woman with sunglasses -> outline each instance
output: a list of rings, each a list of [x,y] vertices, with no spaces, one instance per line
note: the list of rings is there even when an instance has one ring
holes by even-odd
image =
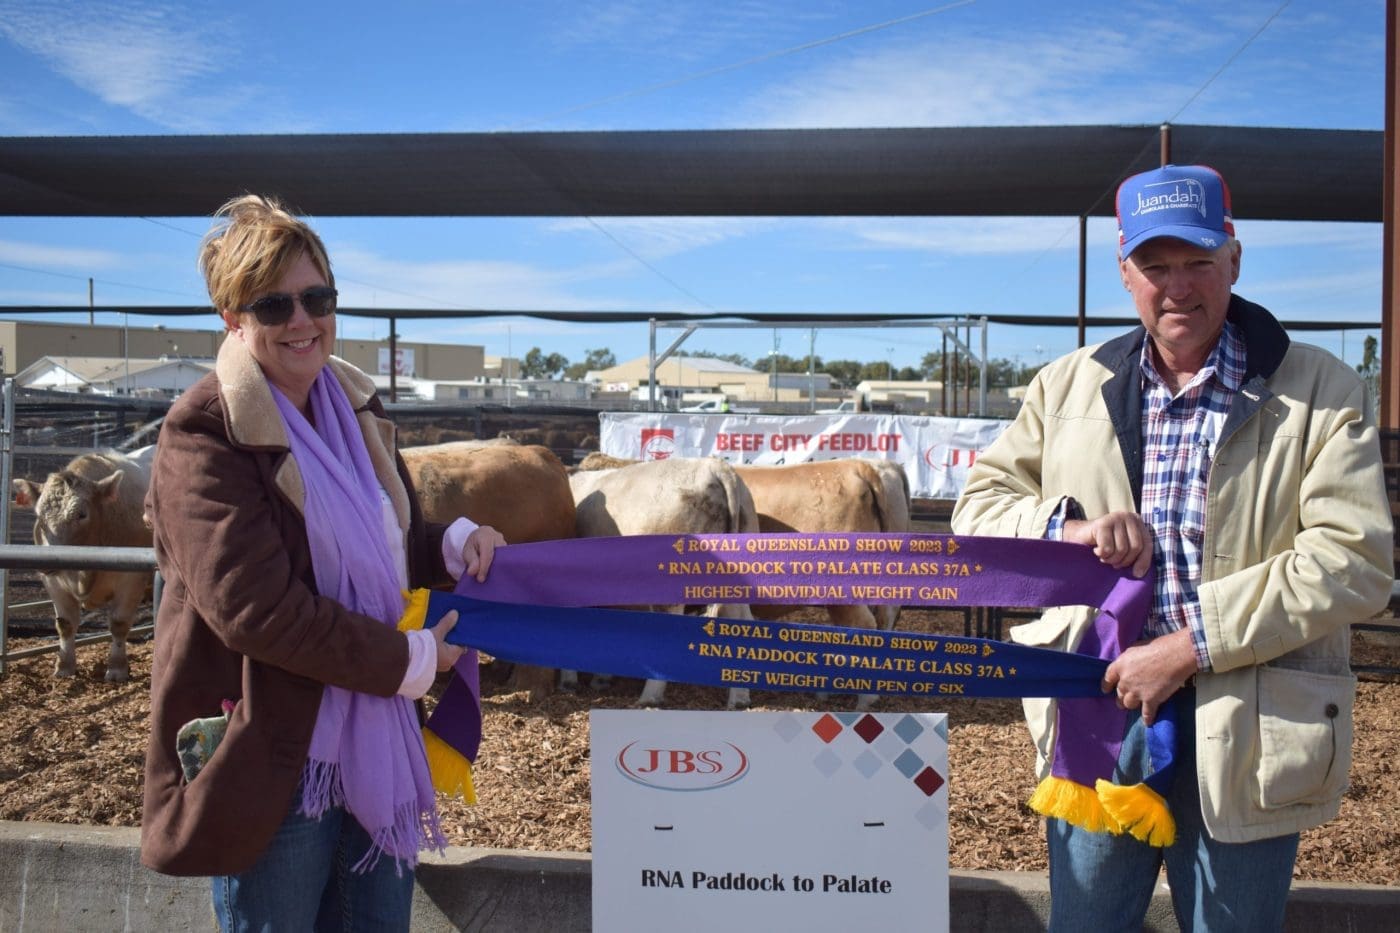
[[[442,845],[415,702],[462,653],[442,640],[456,616],[427,631],[398,632],[403,590],[467,575],[484,580],[502,536],[464,518],[449,526],[425,524],[386,418],[368,376],[332,355],[337,294],[328,256],[318,235],[273,199],[250,195],[226,203],[200,249],[199,266],[227,331],[214,372],[191,388],[172,407],[162,427],[147,502],[164,589],[152,668],[152,738],[146,755],[142,862],[163,873],[211,876],[215,914],[223,930],[408,930],[417,852]]]

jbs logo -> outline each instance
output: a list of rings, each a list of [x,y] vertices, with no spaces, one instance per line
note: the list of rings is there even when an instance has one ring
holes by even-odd
[[[942,472],[959,468],[965,469],[971,467],[977,458],[979,451],[972,449],[951,447],[940,445],[925,449],[923,456],[925,463],[933,469]]]
[[[675,448],[674,430],[670,428],[641,428],[641,436],[642,460],[666,460],[674,454]]]
[[[749,757],[736,745],[726,742],[714,743],[713,747],[676,747],[672,745],[652,744],[639,740],[628,744],[619,752],[616,761],[619,771],[630,780],[657,789],[686,791],[711,790],[731,784],[745,776],[749,768]]]

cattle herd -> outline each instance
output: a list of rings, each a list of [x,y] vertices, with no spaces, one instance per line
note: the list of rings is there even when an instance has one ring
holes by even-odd
[[[908,532],[911,526],[909,489],[903,470],[888,461],[848,459],[775,466],[732,465],[715,457],[632,462],[591,453],[577,468],[567,468],[547,447],[500,441],[463,441],[401,450],[426,519],[446,523],[463,514],[496,528],[512,543],[617,535],[782,532]],[[149,481],[152,447],[127,454],[112,452],[81,455],[40,484],[22,478],[14,481],[15,505],[35,510],[34,540],[37,545],[151,546],[151,532],[142,519],[142,504]],[[44,585],[53,602],[60,647],[55,677],[73,677],[76,670],[73,642],[82,609],[108,608],[111,641],[106,680],[127,679],[126,638],[150,583],[150,574],[107,571],[62,571],[43,574]],[[891,629],[897,620],[898,606],[823,606],[833,625]],[[739,619],[771,619],[800,607],[723,605],[689,609]],[[537,699],[555,687],[555,671],[516,669],[516,686]],[[665,682],[647,682],[639,704],[661,705]],[[747,690],[735,688],[728,695],[731,709],[748,706]],[[577,674],[564,670],[557,679],[564,689],[576,689]],[[685,606],[644,606],[655,611],[685,612]]]

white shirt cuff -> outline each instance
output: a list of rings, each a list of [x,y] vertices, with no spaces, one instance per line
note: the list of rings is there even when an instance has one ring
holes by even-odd
[[[406,673],[397,693],[413,701],[425,696],[435,680],[437,651],[434,637],[430,629],[415,629],[407,632],[410,655]]]
[[[460,579],[467,565],[462,556],[462,551],[469,536],[479,526],[468,518],[462,517],[454,521],[448,528],[443,538],[442,553],[447,572],[455,580]]]

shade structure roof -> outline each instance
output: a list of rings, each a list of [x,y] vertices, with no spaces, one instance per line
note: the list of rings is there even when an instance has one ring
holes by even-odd
[[[1114,190],[1123,177],[1159,164],[1159,126],[1079,126],[413,134],[226,135],[0,138],[0,216],[207,216],[229,197],[247,191],[279,195],[297,211],[322,216],[1111,216]],[[1171,161],[1208,163],[1221,171],[1231,186],[1236,218],[1381,222],[1384,133],[1379,131],[1172,125]]]

